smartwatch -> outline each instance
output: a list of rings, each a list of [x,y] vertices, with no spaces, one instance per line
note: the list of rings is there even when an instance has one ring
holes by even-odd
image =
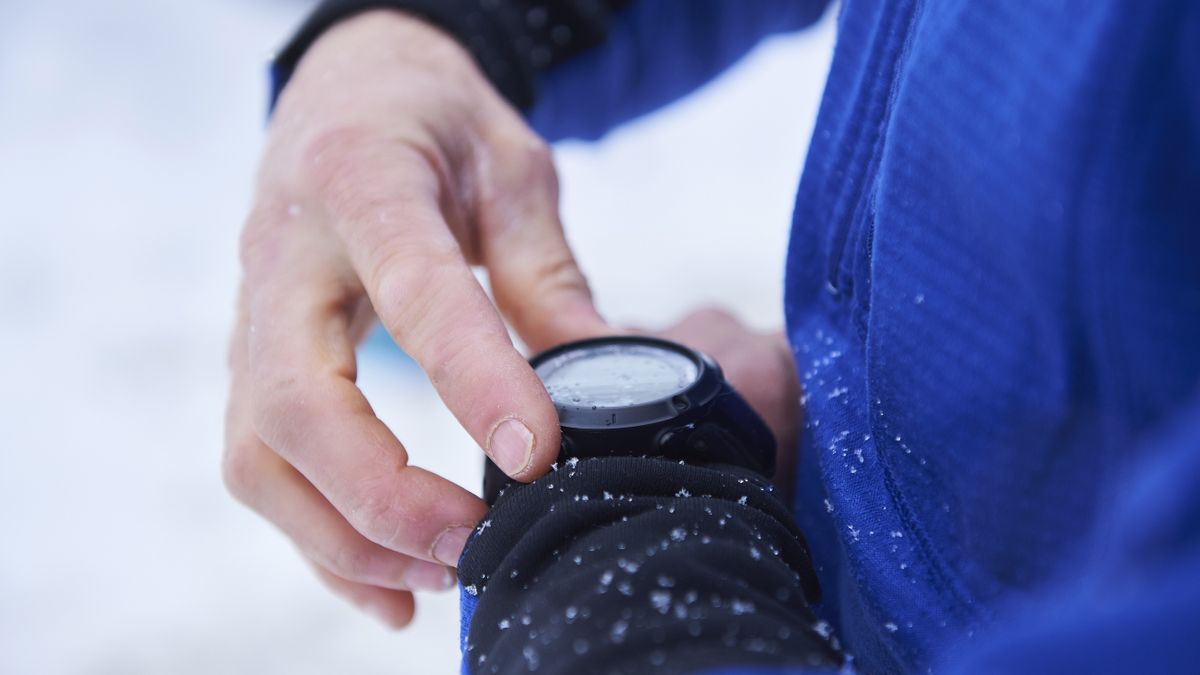
[[[560,462],[574,458],[629,456],[651,456],[702,464],[727,464],[749,469],[769,478],[774,474],[775,442],[772,431],[725,379],[719,366],[710,356],[668,340],[636,336],[613,336],[571,342],[538,354],[529,361],[545,386],[558,413],[561,430]],[[492,504],[502,488],[512,481],[490,459],[485,462],[484,498]]]

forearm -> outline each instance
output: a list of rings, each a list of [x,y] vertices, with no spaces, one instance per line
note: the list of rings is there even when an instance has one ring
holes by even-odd
[[[530,485],[513,485],[497,502],[469,544],[458,571],[464,590],[464,657],[471,672],[507,672],[537,663],[540,673],[621,672],[689,672],[729,665],[767,665],[805,670],[837,670],[842,659],[820,633],[806,602],[816,599],[817,589],[804,541],[783,504],[772,493],[767,481],[743,469],[699,467],[656,458],[632,457],[573,461]]]

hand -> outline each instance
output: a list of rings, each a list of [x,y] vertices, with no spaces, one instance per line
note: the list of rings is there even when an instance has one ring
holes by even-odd
[[[557,180],[548,149],[482,77],[468,54],[439,30],[399,13],[378,11],[361,14],[330,29],[309,49],[283,93],[269,131],[255,197],[239,246],[244,275],[230,353],[231,377],[223,474],[231,493],[289,535],[330,587],[397,627],[413,616],[412,589],[446,589],[466,538],[487,507],[473,493],[409,463],[405,447],[375,415],[356,385],[355,346],[376,315],[399,345],[421,365],[448,407],[480,446],[513,478],[528,481],[547,471],[559,449],[559,431],[554,406],[532,369],[512,344],[500,316],[471,272],[472,263],[487,267],[497,306],[533,349],[609,331],[593,307],[587,287],[564,238],[557,212]]]
[[[796,446],[802,415],[799,402],[800,388],[792,355],[785,336],[780,332],[765,334],[751,331],[735,317],[724,310],[710,308],[693,312],[674,325],[656,334],[709,354],[720,364],[725,376],[774,432],[777,444],[777,467],[774,481],[786,500],[790,498],[796,455]]]

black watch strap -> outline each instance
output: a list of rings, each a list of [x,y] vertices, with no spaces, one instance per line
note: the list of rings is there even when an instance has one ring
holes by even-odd
[[[727,455],[725,462],[750,469],[770,479],[775,474],[777,449],[774,434],[762,419],[727,381],[714,402],[707,422],[698,431],[707,426],[713,430],[706,430],[702,440],[712,435],[718,436],[713,442],[724,442]]]
[[[537,668],[538,674],[571,675],[582,673],[837,672],[843,660],[808,605],[820,601],[820,589],[805,541],[788,508],[763,477],[746,469],[690,465],[647,456],[582,459],[528,485],[513,486],[497,501],[469,541],[457,568],[462,589],[464,673],[525,672]]]

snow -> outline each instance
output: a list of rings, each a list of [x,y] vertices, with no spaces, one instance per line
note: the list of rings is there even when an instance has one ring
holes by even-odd
[[[656,590],[650,592],[649,596],[652,606],[661,614],[665,614],[670,610],[671,595],[670,591]]]
[[[408,630],[391,633],[322,588],[282,534],[227,496],[218,476],[226,379],[224,353],[237,279],[236,240],[248,204],[263,122],[266,57],[308,6],[284,0],[127,0],[119,2],[0,2],[0,348],[0,407],[4,428],[0,462],[0,507],[6,515],[0,562],[0,647],[7,673],[437,673],[458,669],[456,593],[418,597],[417,619]],[[780,324],[781,275],[791,204],[832,41],[831,16],[817,31],[770,40],[724,78],[673,108],[616,132],[599,145],[565,144],[556,150],[562,178],[564,222],[602,308],[618,321],[656,327],[700,302],[724,303],[762,329]],[[405,441],[414,462],[477,490],[481,457],[413,365],[375,340],[364,349],[359,380],[379,414]]]

